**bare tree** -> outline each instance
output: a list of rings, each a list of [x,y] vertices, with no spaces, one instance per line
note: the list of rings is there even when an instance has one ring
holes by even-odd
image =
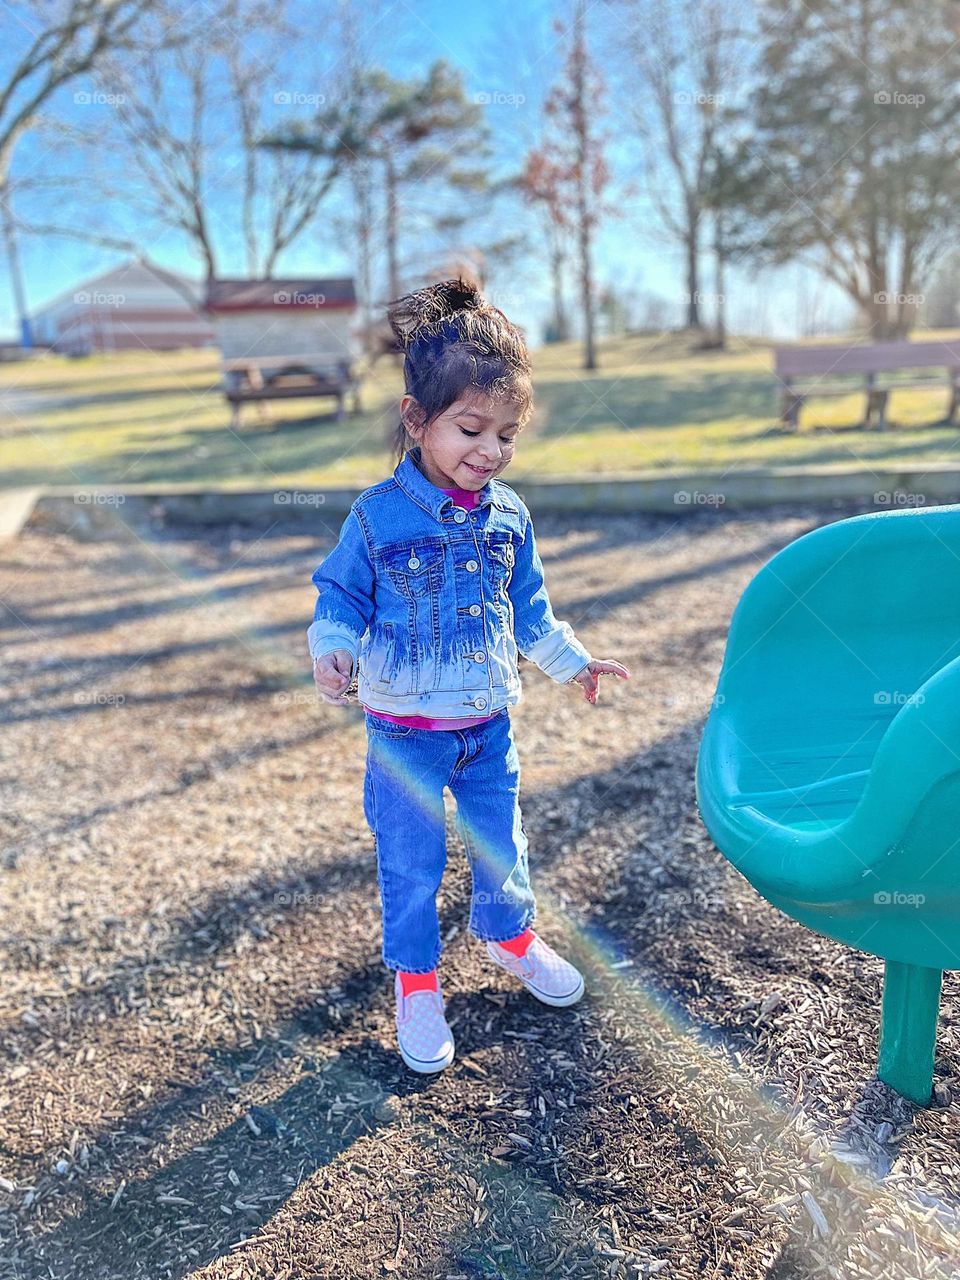
[[[960,189],[960,52],[957,5],[949,0],[819,0],[814,8],[803,0],[770,0],[760,11],[758,40],[761,75],[751,101],[750,128],[732,162],[741,176],[742,208],[761,226],[751,249],[756,262],[778,265],[794,260],[810,262],[856,306],[863,324],[876,340],[903,338],[915,323],[926,287],[935,277],[939,259],[958,243],[956,212]]]
[[[17,141],[35,125],[41,111],[61,88],[95,69],[108,51],[128,46],[150,0],[71,0],[64,12],[54,11],[47,22],[42,7],[32,14],[39,27],[26,51],[15,61],[8,77],[0,85],[0,215],[23,340],[30,344],[30,327],[16,244],[17,225],[12,210],[10,167]]]
[[[603,80],[588,51],[586,41],[584,0],[576,0],[569,48],[562,76],[545,100],[545,112],[551,123],[545,143],[533,160],[546,184],[553,187],[552,198],[566,225],[570,226],[577,248],[580,311],[583,318],[585,370],[597,368],[595,341],[596,301],[593,273],[593,244],[596,231],[605,210],[601,197],[610,175],[604,158],[603,141],[597,130],[597,119],[602,113]],[[554,28],[566,34],[563,22],[557,21]]]
[[[290,102],[295,95],[280,88],[277,68],[282,45],[291,38],[281,3],[268,6],[260,0],[223,0],[213,15],[203,12],[203,25],[172,45],[161,39],[139,59],[113,62],[106,73],[120,87],[118,117],[124,147],[142,181],[131,195],[153,221],[184,233],[201,259],[208,280],[219,273],[217,225],[222,220],[214,197],[240,188],[237,202],[239,229],[227,219],[226,234],[239,230],[249,275],[264,278],[274,273],[279,256],[298,239],[315,218],[337,174],[337,163],[317,156],[294,156],[265,152],[260,144],[266,134],[266,106]],[[250,50],[249,31],[257,31],[257,53]],[[177,83],[180,93],[170,94],[169,84]]]
[[[725,0],[631,0],[626,8],[628,20],[626,44],[632,66],[638,73],[633,118],[644,154],[647,193],[669,241],[679,244],[684,252],[686,320],[688,327],[701,329],[700,257],[712,157],[717,146],[722,107],[743,71],[744,24],[739,5]]]
[[[570,240],[572,228],[563,197],[563,176],[561,167],[551,156],[549,147],[540,147],[530,152],[518,184],[526,200],[542,209],[550,271],[552,302],[552,315],[551,334],[554,341],[567,341],[570,335],[564,292],[566,271],[571,249]]]
[[[150,4],[149,0],[71,0],[62,17],[55,18],[47,25],[41,25],[30,46],[15,65],[0,91],[0,182],[6,181],[13,149],[19,137],[34,124],[39,112],[60,88],[97,67],[108,51],[129,47],[138,21]]]
[[[451,191],[478,197],[490,191],[483,163],[489,154],[482,107],[467,97],[460,72],[440,58],[420,77],[400,81],[378,67],[357,69],[349,93],[332,109],[268,139],[269,146],[326,156],[345,166],[365,165],[361,183],[380,180],[384,213],[384,235],[389,295],[394,298],[402,292],[401,249],[405,226],[416,216],[423,227],[448,232],[467,223],[471,209],[452,209],[441,199]],[[372,200],[374,191],[366,190],[365,199]]]

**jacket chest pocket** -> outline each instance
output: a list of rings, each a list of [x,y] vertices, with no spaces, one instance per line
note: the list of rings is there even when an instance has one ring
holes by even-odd
[[[515,552],[513,542],[507,537],[490,538],[485,545],[485,552],[491,575],[495,588],[505,588],[512,574],[514,564]]]
[[[400,593],[409,598],[421,598],[441,588],[444,577],[444,556],[442,547],[434,545],[423,546],[414,543],[404,548],[395,548],[384,554],[384,565],[389,578]]]

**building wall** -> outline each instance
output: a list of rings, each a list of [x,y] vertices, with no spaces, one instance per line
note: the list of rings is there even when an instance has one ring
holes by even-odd
[[[218,313],[213,317],[218,341],[224,359],[251,357],[328,354],[335,358],[354,358],[357,353],[352,331],[357,319],[356,307],[338,309],[273,307],[269,309]]]
[[[73,291],[63,294],[33,316],[32,321],[35,340],[69,354],[129,349],[160,350],[214,345],[215,337],[212,325],[177,289],[140,264],[131,263],[78,286]]]
[[[188,311],[173,313],[139,311],[135,316],[127,314],[121,309],[78,308],[55,318],[53,336],[48,338],[39,332],[35,333],[36,340],[50,342],[59,351],[69,354],[137,349],[152,351],[170,350],[185,347],[213,346],[215,339],[212,328],[199,317],[192,317]]]

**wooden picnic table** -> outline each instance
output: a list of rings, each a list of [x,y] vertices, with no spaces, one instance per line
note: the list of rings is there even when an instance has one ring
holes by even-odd
[[[225,397],[232,407],[231,427],[239,427],[241,406],[245,403],[257,403],[262,419],[270,420],[265,401],[307,397],[331,396],[337,399],[337,421],[342,421],[344,414],[344,400],[349,393],[353,396],[352,413],[360,413],[360,379],[352,362],[340,352],[321,352],[312,354],[251,356],[221,360]]]

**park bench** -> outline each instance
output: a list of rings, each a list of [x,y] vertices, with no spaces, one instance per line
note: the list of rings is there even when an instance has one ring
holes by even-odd
[[[791,918],[832,939],[873,954],[885,962],[878,1077],[915,1104],[926,1105],[931,1097],[942,970],[960,969],[960,842],[957,838],[960,768],[960,507],[942,506],[867,514],[836,521],[797,538],[760,569],[743,593],[731,621],[724,660],[697,759],[696,790],[700,815],[718,848],[763,897]],[[784,929],[784,948],[801,948],[803,939]]]
[[[944,379],[927,376],[914,380],[878,384],[878,375],[907,370],[943,368],[949,400],[944,424],[954,425],[960,396],[960,342],[932,341],[928,342],[891,341],[862,346],[845,347],[837,344],[775,348],[775,373],[782,387],[781,420],[790,430],[797,430],[800,411],[809,397],[850,394],[859,385],[850,381],[851,375],[861,375],[866,396],[866,411],[862,426],[869,428],[874,422],[878,430],[885,428],[888,399],[892,390],[944,384]]]
[[[337,399],[337,421],[343,420],[345,396],[353,395],[353,413],[360,413],[360,379],[351,362],[339,354],[317,353],[312,355],[270,356],[249,356],[222,360],[225,397],[232,407],[231,428],[239,428],[241,406],[245,403],[257,403],[262,418],[270,419],[264,401],[293,398],[331,396]]]

